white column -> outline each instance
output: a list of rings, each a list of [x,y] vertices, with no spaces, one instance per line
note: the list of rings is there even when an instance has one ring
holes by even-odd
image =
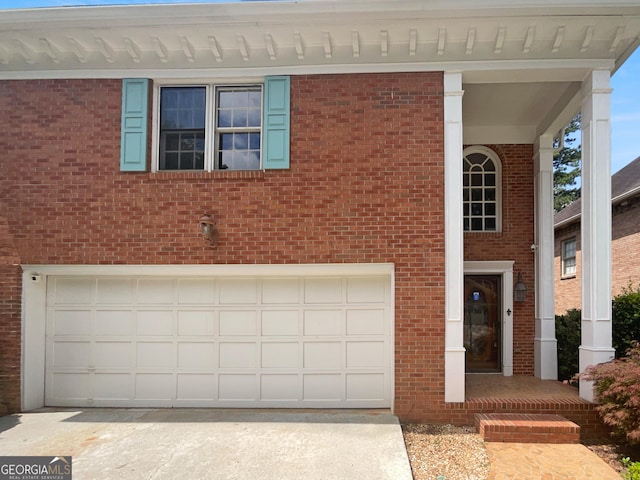
[[[615,356],[612,346],[611,305],[611,215],[610,120],[610,72],[605,70],[597,70],[592,72],[582,84],[582,210],[581,214],[582,276],[582,309],[581,342],[579,357],[579,366],[581,373],[587,366],[609,361]],[[593,388],[589,382],[580,381],[580,397],[593,401]]]
[[[445,402],[465,402],[465,350],[463,344],[463,284],[464,278],[463,245],[462,177],[462,155],[463,139],[462,116],[462,73],[444,73],[444,136],[445,188],[445,360]]]
[[[535,257],[536,279],[534,353],[534,373],[536,377],[543,379],[557,379],[557,341],[555,335],[554,280],[554,241],[553,218],[553,139],[552,135],[546,134],[540,137],[534,159],[535,171]]]

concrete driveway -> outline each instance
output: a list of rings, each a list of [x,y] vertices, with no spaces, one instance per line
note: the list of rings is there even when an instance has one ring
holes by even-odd
[[[386,411],[307,411],[211,409],[47,409],[32,412],[0,417],[0,456],[37,455],[71,455],[73,459],[73,476],[74,480],[93,479],[357,479],[379,479],[410,480],[412,476],[398,419]]]

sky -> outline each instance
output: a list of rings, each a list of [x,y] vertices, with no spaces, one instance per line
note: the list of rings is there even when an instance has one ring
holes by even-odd
[[[611,162],[611,170],[613,174],[640,155],[640,88],[636,88],[640,77],[640,48],[638,48],[622,67],[612,77],[611,84],[613,91],[611,99],[612,153]],[[162,3],[219,3],[230,0],[0,0],[0,9],[51,7],[62,6],[112,5]]]

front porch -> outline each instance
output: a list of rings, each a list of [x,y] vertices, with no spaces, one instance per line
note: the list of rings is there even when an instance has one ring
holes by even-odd
[[[533,376],[505,376],[498,374],[466,374],[466,399],[463,405],[467,421],[472,424],[475,414],[500,413],[529,414],[548,414],[559,415],[575,423],[580,426],[580,438],[582,442],[607,436],[609,431],[601,422],[595,408],[595,404],[581,398],[577,388],[554,380],[542,380]]]

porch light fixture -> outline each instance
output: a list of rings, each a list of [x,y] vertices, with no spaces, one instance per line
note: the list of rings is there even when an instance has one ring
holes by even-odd
[[[522,282],[522,274],[520,271],[518,274],[517,281],[514,288],[514,301],[519,302],[525,302],[527,295],[527,289],[526,285]]]
[[[199,221],[203,237],[207,240],[212,247],[216,247],[218,245],[219,233],[216,223],[212,214],[204,214]]]

